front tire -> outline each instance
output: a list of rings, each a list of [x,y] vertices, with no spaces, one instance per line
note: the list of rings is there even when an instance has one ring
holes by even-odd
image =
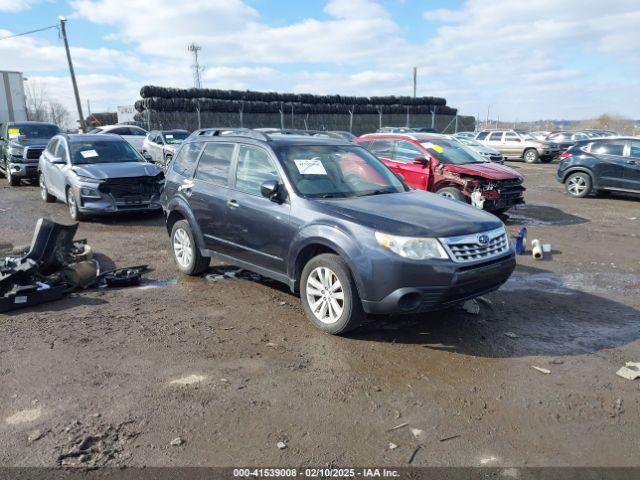
[[[68,188],[66,196],[67,198],[67,204],[71,218],[75,221],[81,221],[86,217],[81,213],[79,212],[78,205],[77,201],[72,188]]]
[[[462,202],[467,203],[463,193],[459,189],[455,187],[445,187],[437,190],[436,193],[447,198],[457,200]]]
[[[45,183],[44,176],[42,173],[40,173],[39,180],[41,196],[42,200],[47,203],[53,203],[56,201],[56,197],[52,195],[49,193]]]
[[[19,186],[20,184],[20,178],[15,176],[11,173],[11,170],[7,163],[6,165],[5,163],[6,174],[5,174],[7,181],[8,182],[10,186]]]
[[[210,263],[210,257],[202,256],[196,242],[187,220],[179,220],[173,226],[171,234],[172,252],[176,263],[180,271],[187,275],[196,276],[201,274],[206,271]]]
[[[566,178],[565,183],[565,188],[567,193],[572,196],[578,198],[583,198],[590,194],[592,189],[592,182],[590,177],[587,173],[581,172],[576,172],[571,174]]]
[[[342,334],[350,331],[360,326],[365,317],[360,298],[354,281],[346,263],[340,256],[333,254],[321,254],[311,259],[303,269],[300,281],[300,294],[303,307],[307,316],[318,329],[329,334]]]
[[[525,150],[523,154],[523,158],[525,162],[530,164],[537,163],[539,159],[539,155],[537,150],[533,148],[532,148]]]

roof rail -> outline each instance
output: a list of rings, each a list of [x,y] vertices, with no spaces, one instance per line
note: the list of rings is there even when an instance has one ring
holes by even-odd
[[[211,128],[205,128],[201,129],[201,132],[211,132],[211,136],[244,136],[260,140],[267,141],[271,141],[271,137],[265,133],[260,131],[247,128],[227,127],[213,127]]]

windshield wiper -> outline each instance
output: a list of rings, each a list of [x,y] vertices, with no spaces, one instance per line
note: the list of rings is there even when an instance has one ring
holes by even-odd
[[[380,195],[385,194],[398,193],[394,190],[386,189],[375,189],[377,190],[370,191],[357,195],[358,196],[365,196]]]

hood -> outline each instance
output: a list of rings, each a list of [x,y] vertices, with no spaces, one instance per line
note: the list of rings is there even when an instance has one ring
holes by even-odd
[[[27,139],[25,140],[12,140],[8,143],[10,147],[18,148],[31,147],[37,147],[44,148],[49,144],[49,139]]]
[[[401,193],[349,198],[315,200],[322,212],[331,217],[341,218],[375,230],[397,235],[412,236],[439,237],[453,236],[470,234],[497,228],[503,225],[501,221],[493,215],[464,203],[435,194],[416,190]]]
[[[77,165],[72,168],[77,175],[98,180],[105,180],[111,178],[142,177],[145,176],[156,176],[161,172],[160,168],[152,164],[144,162],[124,162],[120,163],[107,163],[99,164]]]
[[[492,180],[507,180],[516,178],[522,180],[523,176],[512,168],[504,165],[492,162],[486,162],[484,163],[479,163],[463,165],[457,165],[447,164],[445,168],[449,171],[462,174],[476,176]]]

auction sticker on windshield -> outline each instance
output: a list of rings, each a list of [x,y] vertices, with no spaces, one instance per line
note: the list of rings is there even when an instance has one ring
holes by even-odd
[[[328,175],[321,161],[317,159],[301,159],[299,160],[294,160],[300,174],[307,175]]]
[[[97,157],[98,155],[98,153],[94,150],[85,150],[87,151],[82,151],[80,152],[84,159],[89,158]]]
[[[8,135],[10,139],[16,138],[19,137],[20,133],[19,129],[9,128],[8,131]]]

